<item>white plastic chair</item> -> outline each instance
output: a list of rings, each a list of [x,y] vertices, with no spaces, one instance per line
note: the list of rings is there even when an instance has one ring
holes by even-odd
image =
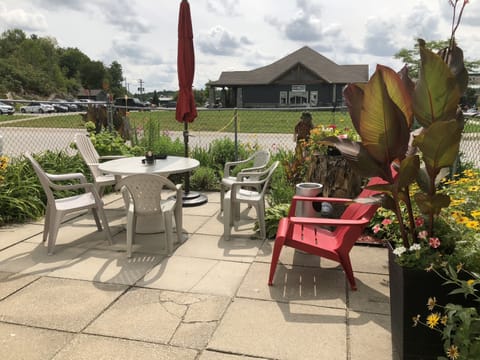
[[[244,160],[237,161],[231,162],[227,162],[224,167],[224,174],[221,182],[220,189],[220,199],[221,211],[223,211],[223,203],[225,192],[231,189],[232,184],[246,178],[245,173],[250,172],[250,173],[263,170],[266,168],[270,159],[270,152],[265,150],[261,150],[256,152],[248,158]],[[231,172],[234,167],[239,165],[248,163],[253,161],[253,166],[251,167],[242,169],[236,176],[232,176]],[[257,174],[250,174],[248,180],[258,180]]]
[[[120,184],[127,208],[127,256],[131,258],[132,252],[132,246],[136,231],[137,218],[141,216],[158,216],[162,222],[165,230],[166,244],[166,250],[169,256],[173,250],[173,230],[172,219],[175,218],[175,223],[178,243],[183,243],[182,230],[182,192],[180,184],[176,185],[164,176],[152,174],[136,174],[122,178],[119,183]],[[176,192],[175,197],[162,200],[162,189],[165,187]]]
[[[102,160],[109,160],[121,158],[126,156],[118,155],[100,156],[96,150],[88,135],[81,133],[77,133],[74,137],[74,141],[81,156],[85,161],[93,176],[94,183],[100,196],[103,196],[104,187],[117,184],[119,177],[117,176],[102,173],[98,168]]]
[[[25,157],[29,160],[33,167],[47,196],[47,201],[43,237],[43,243],[48,239],[48,254],[52,256],[61,221],[66,214],[83,210],[91,209],[97,226],[98,230],[102,232],[102,222],[105,229],[109,244],[113,244],[110,230],[106,216],[103,207],[103,203],[93,183],[88,183],[84,175],[80,173],[56,174],[47,174],[30,153],[25,153]],[[75,190],[78,189],[84,189],[86,193],[67,197],[59,198],[55,198],[53,191],[64,190]],[[56,184],[55,182],[67,180],[74,180],[78,183],[68,184]]]
[[[224,240],[230,240],[231,228],[236,221],[240,220],[240,204],[244,203],[254,207],[256,211],[259,223],[260,235],[263,240],[266,236],[265,219],[265,195],[274,172],[279,165],[279,161],[275,161],[269,168],[264,171],[254,173],[255,176],[258,176],[258,180],[245,180],[232,183],[231,190],[226,193],[223,202],[224,212],[224,216],[223,220],[224,224]],[[247,178],[253,173],[245,173]],[[257,188],[260,190],[249,190],[253,188]]]

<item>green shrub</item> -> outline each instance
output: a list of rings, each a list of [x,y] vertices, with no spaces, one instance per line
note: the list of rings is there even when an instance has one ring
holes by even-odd
[[[0,226],[10,223],[22,223],[39,218],[44,215],[46,201],[46,197],[38,178],[28,160],[22,156],[14,159],[9,159],[4,167],[0,171]],[[54,174],[63,173],[79,172],[85,174],[88,181],[92,181],[91,176],[84,162],[78,155],[74,156],[70,156],[62,151],[59,152],[47,151],[43,153],[35,156],[37,160],[46,172]],[[72,195],[77,192],[57,192],[58,196]]]
[[[289,160],[294,157],[294,153],[286,151],[280,151],[273,156],[273,161],[280,161],[280,165],[274,173],[272,179],[270,189],[270,197],[268,198],[270,206],[274,206],[279,204],[290,203],[292,198],[295,193],[295,185],[287,175],[287,171],[289,170]]]
[[[205,167],[201,166],[194,171],[190,178],[190,183],[191,189],[196,190],[218,190],[219,182],[217,176],[213,168]]]
[[[288,213],[290,206],[290,202],[288,203],[280,204],[270,207],[266,208],[265,213],[266,236],[269,240],[275,238],[278,227],[278,224],[281,218],[286,217]],[[258,228],[258,221],[255,225],[255,230],[259,229]]]
[[[209,167],[214,167],[213,164],[213,160],[211,155],[209,151],[206,149],[197,146],[190,151],[190,157],[194,158],[200,162],[200,166]]]
[[[33,169],[25,159],[6,159],[5,167],[0,173],[0,226],[10,223],[23,223],[32,219],[36,219],[43,215],[44,211],[44,204],[42,200],[43,191]]]
[[[212,157],[212,163],[215,168],[222,172],[223,172],[224,166],[226,162],[235,160],[235,145],[234,141],[228,138],[222,139],[217,139],[213,141],[209,147],[209,151]],[[238,158],[241,159],[248,157],[247,151],[245,149],[240,143],[238,149]]]
[[[94,132],[90,132],[89,136],[93,144],[100,156],[111,155],[126,155],[135,154],[135,149],[133,149],[127,145],[122,137],[118,133],[114,132],[103,131],[96,134]]]

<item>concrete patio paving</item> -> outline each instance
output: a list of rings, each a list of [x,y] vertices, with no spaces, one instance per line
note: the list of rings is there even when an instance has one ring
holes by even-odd
[[[48,256],[42,241],[42,221],[19,226],[0,228],[0,339],[1,359],[196,359],[200,360],[271,359],[330,359],[353,360],[392,359],[389,306],[388,262],[386,249],[378,247],[355,246],[350,254],[359,291],[351,292],[339,264],[284,248],[272,288],[267,283],[273,241],[257,239],[253,230],[253,221],[242,224],[229,241],[224,241],[222,218],[219,212],[219,193],[209,193],[209,203],[198,207],[184,208],[184,229],[189,239],[176,249],[172,257],[165,256],[159,234],[138,235],[132,259],[126,258],[123,201],[117,193],[104,196],[109,221],[114,237],[114,246],[107,245],[102,232],[97,232],[93,219],[89,214],[72,217],[61,227],[54,255]]]

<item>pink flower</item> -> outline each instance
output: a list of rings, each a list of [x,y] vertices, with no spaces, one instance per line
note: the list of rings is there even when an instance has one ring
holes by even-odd
[[[391,224],[392,222],[392,220],[390,219],[384,219],[382,222],[382,224],[383,226],[387,226]]]
[[[428,232],[425,230],[421,231],[420,231],[418,235],[418,238],[421,239],[426,239],[428,235]]]
[[[418,227],[424,225],[424,219],[421,217],[417,217],[415,220],[415,225]]]
[[[376,234],[381,230],[381,226],[378,224],[377,224],[373,227],[373,231],[375,235]]]
[[[439,247],[440,245],[440,241],[438,237],[432,237],[430,238],[429,239],[429,245],[433,248],[435,249]]]

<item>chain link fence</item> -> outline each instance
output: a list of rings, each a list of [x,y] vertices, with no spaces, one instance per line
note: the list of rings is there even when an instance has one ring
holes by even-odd
[[[143,136],[145,129],[149,122],[154,122],[163,134],[182,141],[188,136],[189,148],[201,147],[207,149],[213,140],[228,138],[234,141],[269,150],[274,153],[280,150],[294,150],[295,146],[293,135],[294,128],[304,110],[312,114],[314,125],[333,125],[340,127],[351,127],[351,121],[345,108],[310,108],[238,109],[225,108],[209,109],[198,109],[198,117],[186,126],[175,120],[175,108],[140,108],[136,109],[124,108],[103,102],[87,103],[79,102],[70,104],[77,106],[77,110],[51,113],[24,113],[21,108],[28,104],[24,101],[0,100],[11,103],[16,109],[15,115],[0,115],[0,153],[9,157],[18,157],[26,151],[34,153],[50,150],[64,150],[72,154],[76,151],[71,146],[76,133],[85,131],[85,122],[92,119],[103,128],[118,131],[129,136]],[[470,162],[480,168],[480,117],[467,118],[465,129],[460,146],[463,162]],[[129,121],[125,122],[126,113]]]

